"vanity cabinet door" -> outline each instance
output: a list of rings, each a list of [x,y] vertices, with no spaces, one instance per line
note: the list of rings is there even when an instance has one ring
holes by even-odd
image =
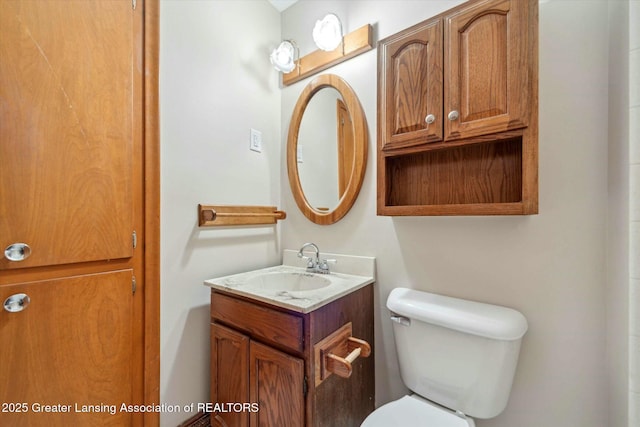
[[[441,141],[443,133],[442,105],[443,101],[443,85],[442,66],[443,60],[442,41],[443,37],[442,20],[437,20],[424,23],[384,40],[379,46],[379,128],[378,138],[382,141],[382,149],[386,150]]]
[[[530,101],[527,45],[530,31],[527,22],[527,2],[519,0],[490,0],[481,2],[476,2],[445,17],[445,66],[444,70],[445,94],[445,140],[451,140],[527,127],[527,105]]]
[[[250,413],[252,427],[300,427],[305,425],[304,413],[304,361],[251,340],[250,347],[250,402],[259,404],[259,411]]]
[[[211,400],[213,404],[222,404],[245,403],[249,402],[249,348],[250,338],[233,330],[212,322],[211,327]],[[249,417],[247,412],[240,412],[228,412],[212,414],[212,421],[216,420],[219,425],[231,427],[249,427]]]

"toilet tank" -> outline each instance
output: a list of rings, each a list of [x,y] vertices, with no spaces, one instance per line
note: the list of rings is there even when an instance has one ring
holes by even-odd
[[[396,288],[390,293],[387,303],[391,315],[402,381],[414,392],[436,403],[475,418],[492,418],[501,413],[507,404],[517,364],[522,338],[528,328],[526,318],[518,311],[504,307],[459,299],[403,288]]]

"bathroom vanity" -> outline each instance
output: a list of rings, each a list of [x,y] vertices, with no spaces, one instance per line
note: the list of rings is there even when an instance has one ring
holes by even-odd
[[[345,258],[353,258],[359,266],[370,265],[370,273],[360,269],[356,275],[333,272],[329,274],[311,274],[306,272],[292,251],[285,251],[284,265],[204,281],[211,289],[211,401],[217,411],[211,414],[211,426],[316,426],[347,427],[358,425],[374,410],[373,303],[373,258],[357,257],[342,257],[336,265],[349,269],[353,265]]]

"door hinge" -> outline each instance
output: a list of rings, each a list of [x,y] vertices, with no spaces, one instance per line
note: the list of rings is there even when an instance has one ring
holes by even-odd
[[[135,294],[137,288],[137,284],[135,276],[132,276],[132,294]]]
[[[132,236],[132,245],[134,249],[137,247],[137,235],[136,231],[133,231]]]
[[[308,385],[307,378],[305,375],[303,382],[303,396],[306,397],[308,392]]]
[[[132,0],[132,9],[135,10],[137,5],[137,0]]]

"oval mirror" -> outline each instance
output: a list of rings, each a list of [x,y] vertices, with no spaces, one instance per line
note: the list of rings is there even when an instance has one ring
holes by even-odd
[[[303,90],[295,106],[289,128],[287,144],[287,163],[289,180],[294,198],[301,212],[314,223],[325,225],[335,223],[345,215],[355,202],[362,184],[366,167],[368,140],[366,120],[361,106],[353,90],[342,78],[331,74],[324,74],[313,79]]]

